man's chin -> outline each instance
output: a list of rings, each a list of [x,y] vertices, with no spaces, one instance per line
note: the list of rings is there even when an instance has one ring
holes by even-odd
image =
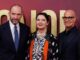
[[[67,29],[73,28],[73,26],[66,26]]]
[[[15,26],[18,22],[14,22],[16,21],[12,22]]]

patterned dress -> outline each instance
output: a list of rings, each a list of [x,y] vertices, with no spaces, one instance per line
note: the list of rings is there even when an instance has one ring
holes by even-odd
[[[27,58],[27,60],[58,60],[58,45],[57,41],[52,34],[48,34],[43,37],[39,38],[37,37],[36,33],[32,33],[30,36],[29,44],[29,48]]]

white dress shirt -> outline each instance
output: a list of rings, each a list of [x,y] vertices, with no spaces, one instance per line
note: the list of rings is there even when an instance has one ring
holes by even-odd
[[[15,43],[15,39],[14,28],[15,25],[10,21],[9,22],[10,28],[13,40]],[[16,25],[18,32],[18,36],[20,36],[20,28],[19,23],[17,24]]]

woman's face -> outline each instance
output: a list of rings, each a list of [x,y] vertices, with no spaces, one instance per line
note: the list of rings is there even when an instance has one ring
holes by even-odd
[[[44,15],[38,15],[36,22],[37,29],[43,29],[47,28],[48,23]]]

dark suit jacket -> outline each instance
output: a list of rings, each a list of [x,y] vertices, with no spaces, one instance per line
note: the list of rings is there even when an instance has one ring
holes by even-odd
[[[0,26],[0,60],[24,60],[25,56],[25,52],[27,47],[26,43],[27,44],[28,37],[28,33],[29,31],[27,26],[21,23],[19,23],[20,27],[20,37],[19,42],[18,51],[16,51],[15,47],[12,36],[9,24],[9,22],[6,23]]]
[[[67,32],[65,31],[60,34],[58,38],[60,41],[60,51],[59,49],[60,53],[60,59],[58,60],[80,60],[80,32],[75,28],[77,27],[73,27],[70,31]]]

